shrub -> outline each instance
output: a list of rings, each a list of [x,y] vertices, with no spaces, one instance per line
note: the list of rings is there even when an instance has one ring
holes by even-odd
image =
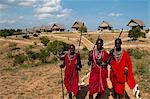
[[[16,64],[20,64],[24,63],[25,60],[26,62],[27,58],[24,54],[20,54],[20,55],[15,56],[14,63]]]
[[[39,54],[35,52],[31,51],[30,50],[27,54],[29,59],[37,59],[39,56]]]
[[[144,31],[146,32],[147,34],[150,30],[148,29]]]
[[[135,59],[141,59],[143,55],[142,51],[139,49],[135,49],[133,53],[135,53],[133,55]]]
[[[81,59],[86,59],[88,56],[88,52],[90,51],[86,50],[88,51],[84,51],[80,52],[80,55]]]
[[[21,64],[20,67],[25,68],[29,67],[29,65],[27,64]]]
[[[88,51],[87,47],[85,47],[81,50],[85,51]]]
[[[135,59],[141,59],[144,54],[143,55],[143,51],[138,48],[136,49],[128,49],[128,52],[130,56],[134,56]]]
[[[139,75],[143,75],[148,72],[148,67],[146,66],[148,66],[147,62],[140,60],[139,60],[136,66],[136,72],[135,73]]]
[[[42,63],[47,63],[47,58],[50,54],[49,53],[46,49],[41,49],[39,53],[39,59],[40,59]]]
[[[50,40],[49,39],[47,36],[44,36],[40,38],[42,44],[43,42],[44,46],[48,46],[46,45],[48,44]]]
[[[138,27],[136,28],[135,28],[129,31],[128,36],[129,37],[133,39],[131,40],[137,40],[137,38],[141,37],[145,38],[146,36],[144,32],[141,32],[140,28]]]
[[[82,33],[87,32],[87,27],[83,26],[82,26],[80,28],[79,26],[79,31]]]
[[[68,44],[64,42],[55,40],[55,41],[49,43],[47,47],[48,51],[52,52],[54,55],[59,55],[63,53],[68,50],[69,44]]]

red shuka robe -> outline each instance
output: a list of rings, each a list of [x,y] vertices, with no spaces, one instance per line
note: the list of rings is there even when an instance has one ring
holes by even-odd
[[[123,51],[119,59],[118,60],[114,59],[111,60],[110,64],[112,68],[111,73],[111,80],[116,93],[124,95],[122,94],[124,94],[125,87],[125,83],[126,81],[129,86],[131,90],[132,89],[135,87],[136,83],[134,79],[133,73],[132,70],[132,65],[131,61],[130,56],[129,56],[127,51],[123,50]],[[126,66],[128,68],[128,72],[127,77],[125,77],[124,72]]]
[[[92,61],[92,65],[90,74],[89,83],[89,87],[90,95],[92,95],[97,92],[101,92],[104,93],[107,87],[107,83],[106,79],[108,75],[107,69],[101,66],[98,66],[96,63],[97,53],[96,51],[98,50],[94,49],[93,52],[92,58],[93,57]],[[101,58],[102,62],[106,62],[107,60],[109,55],[108,54],[105,50],[102,50],[101,54]]]
[[[66,88],[68,92],[69,93],[73,92],[75,96],[77,96],[78,90],[78,83],[79,77],[78,72],[75,68],[75,66],[77,59],[77,53],[75,53],[73,59],[69,59],[69,53],[66,53],[65,58],[65,65],[66,65],[64,77],[64,83]]]

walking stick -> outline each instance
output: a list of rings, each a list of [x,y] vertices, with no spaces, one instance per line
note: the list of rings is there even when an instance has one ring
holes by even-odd
[[[61,72],[61,76],[60,74],[61,78],[62,89],[62,93],[63,99],[64,99],[64,93],[63,80],[63,72],[62,68],[60,68]],[[57,61],[60,61],[60,59],[58,55],[56,55]],[[58,67],[60,65],[58,62]]]
[[[62,87],[62,91],[63,99],[64,99],[64,93],[63,80],[63,75],[62,71],[63,72],[61,67],[61,79]]]

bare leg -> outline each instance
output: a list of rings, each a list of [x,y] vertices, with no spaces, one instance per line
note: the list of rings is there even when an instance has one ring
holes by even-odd
[[[69,93],[69,99],[72,99],[72,93]]]
[[[93,95],[90,95],[89,93],[89,99],[93,99]]]
[[[119,94],[117,94],[116,97],[116,99],[122,99],[123,97],[123,95]]]

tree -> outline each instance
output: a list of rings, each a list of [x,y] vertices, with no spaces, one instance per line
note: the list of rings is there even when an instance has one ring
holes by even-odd
[[[135,28],[129,31],[128,36],[129,37],[133,39],[131,40],[136,40],[140,37],[141,37],[145,38],[146,36],[144,32],[141,32],[140,28],[138,27],[136,28]]]
[[[81,34],[80,33],[79,45],[79,47],[81,43],[82,33],[87,32],[87,28],[85,26],[81,26],[80,28],[79,26],[79,30]]]
[[[40,38],[42,44],[43,42],[44,46],[48,46],[46,45],[48,44],[50,40],[49,39],[47,36],[44,36]]]
[[[50,55],[47,49],[41,49],[39,53],[39,57],[42,63],[47,63],[47,57]]]
[[[51,52],[55,55],[59,55],[62,54],[66,51],[68,50],[69,44],[68,44],[64,42],[55,40],[55,41],[49,43],[47,47],[49,49],[47,50]]]
[[[21,32],[22,30],[21,29],[17,29],[16,32]]]
[[[87,28],[85,26],[81,26],[80,28],[79,26],[79,31],[82,33],[87,32]]]

